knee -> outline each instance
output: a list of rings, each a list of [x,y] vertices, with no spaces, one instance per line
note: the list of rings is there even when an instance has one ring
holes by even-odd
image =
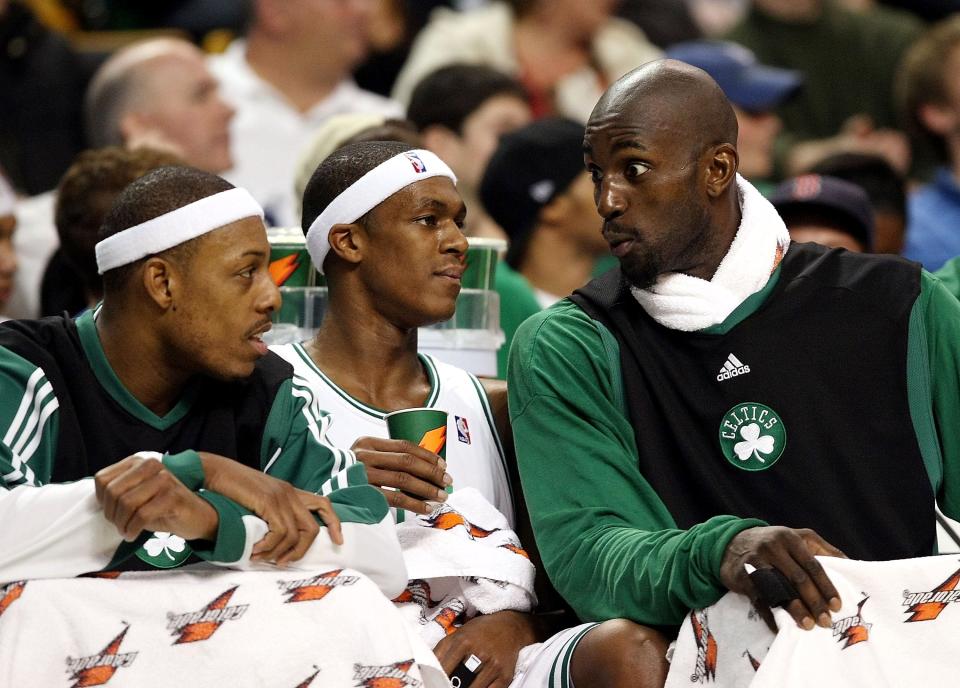
[[[629,686],[633,688],[662,688],[665,682],[668,666],[666,655],[668,643],[665,637],[658,632],[625,619],[616,619],[604,622],[585,635],[578,645],[572,657],[571,670],[574,687],[579,688]]]

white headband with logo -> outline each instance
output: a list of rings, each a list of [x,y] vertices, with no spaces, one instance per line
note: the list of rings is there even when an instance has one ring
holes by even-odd
[[[97,243],[95,247],[98,271],[101,275],[112,269],[135,262],[145,257],[165,251],[216,229],[245,218],[254,217],[264,218],[263,209],[245,189],[234,188],[204,198],[140,224],[121,231]]]
[[[420,149],[403,152],[387,160],[368,172],[337,196],[316,219],[310,226],[306,236],[307,249],[315,269],[323,273],[323,262],[330,250],[329,233],[333,225],[353,223],[395,193],[408,185],[431,177],[444,176],[456,184],[457,178],[450,168],[438,157],[430,151]]]

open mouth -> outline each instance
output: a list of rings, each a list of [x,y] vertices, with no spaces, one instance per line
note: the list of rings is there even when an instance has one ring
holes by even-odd
[[[260,356],[265,355],[268,351],[268,347],[261,336],[271,329],[272,323],[268,321],[254,330],[248,339]]]

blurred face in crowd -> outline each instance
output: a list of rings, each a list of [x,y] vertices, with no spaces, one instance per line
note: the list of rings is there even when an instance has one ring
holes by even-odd
[[[594,187],[590,174],[585,171],[576,177],[566,190],[551,202],[552,210],[557,216],[556,220],[568,235],[572,237],[585,253],[600,255],[607,252],[608,245],[601,232],[601,223],[594,200]]]
[[[597,32],[609,19],[619,3],[619,0],[541,0],[534,5],[532,13],[549,14],[567,26],[576,27],[582,35],[591,36]]]
[[[810,222],[792,223],[788,228],[791,240],[800,243],[812,242],[831,248],[841,248],[860,253],[866,250],[864,246],[851,235],[845,232],[826,225]]]
[[[16,226],[16,218],[12,215],[1,215],[0,220],[0,313],[3,312],[12,294],[14,277],[18,266],[17,259],[13,244],[13,236]]]
[[[304,56],[324,65],[336,65],[344,71],[350,71],[364,59],[368,51],[368,39],[369,27],[375,7],[375,0],[282,0],[287,7],[286,20],[291,38],[298,46],[302,46]]]
[[[455,171],[461,181],[470,187],[476,188],[479,184],[487,164],[495,150],[501,137],[529,123],[532,119],[531,111],[527,103],[515,95],[496,95],[489,99],[464,120],[459,137],[452,136],[450,143],[437,152]]]
[[[765,179],[772,176],[773,170],[774,141],[782,126],[780,118],[772,112],[763,112],[757,113],[744,110],[734,106],[739,128],[737,147],[739,155],[739,172],[748,179]]]
[[[208,172],[221,173],[232,167],[229,127],[234,111],[220,98],[217,82],[207,69],[203,54],[188,45],[153,58],[141,66],[140,97],[124,118],[121,126],[127,143],[141,142],[161,148],[168,147],[188,164]]]
[[[948,140],[960,138],[960,70],[960,45],[956,45],[949,53],[946,61],[942,68],[942,86],[944,97],[944,102],[930,102],[921,106],[920,115],[926,127],[938,135]]]

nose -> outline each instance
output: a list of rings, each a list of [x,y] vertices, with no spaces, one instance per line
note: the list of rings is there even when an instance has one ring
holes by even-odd
[[[262,274],[261,282],[263,286],[263,291],[258,302],[258,311],[267,315],[271,314],[279,309],[282,303],[282,299],[280,290],[271,277],[268,271],[264,270]]]
[[[467,238],[463,231],[456,223],[451,221],[448,226],[452,229],[445,232],[441,241],[441,253],[452,253],[458,255],[464,255],[468,249],[469,243]]]
[[[596,198],[597,212],[606,220],[613,219],[622,215],[626,208],[626,204],[624,195],[617,187],[615,181],[605,178],[600,182],[600,186]]]

